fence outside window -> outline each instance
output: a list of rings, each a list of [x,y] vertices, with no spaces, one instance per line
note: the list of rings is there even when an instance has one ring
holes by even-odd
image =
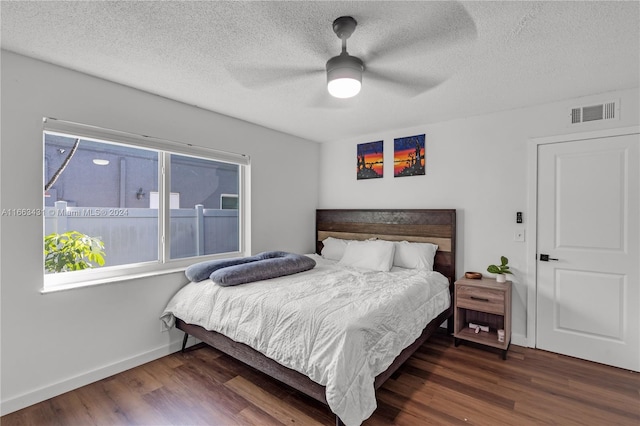
[[[76,230],[88,235],[101,238],[105,246],[105,267],[152,261],[158,260],[158,209],[138,208],[71,207],[64,201],[57,201],[54,207],[45,207],[45,235]],[[212,254],[239,251],[239,226],[238,209],[206,209],[200,204],[191,209],[171,209],[171,258],[175,259]]]

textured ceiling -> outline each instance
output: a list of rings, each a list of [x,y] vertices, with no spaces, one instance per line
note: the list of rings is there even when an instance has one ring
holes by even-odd
[[[2,48],[173,99],[320,142],[350,138],[395,129],[639,86],[640,2],[527,1],[505,2],[444,2],[426,1],[358,2],[292,1],[284,2],[70,1],[1,1]],[[343,15],[353,16],[359,23],[347,45],[349,53],[365,61],[362,92],[354,99],[333,100],[326,91],[325,62],[340,52],[340,42],[331,29],[332,20]]]

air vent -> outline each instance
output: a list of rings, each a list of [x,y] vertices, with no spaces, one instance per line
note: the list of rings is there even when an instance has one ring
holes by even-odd
[[[570,124],[576,124],[595,121],[617,119],[619,114],[617,101],[611,101],[606,103],[572,108],[570,111]]]

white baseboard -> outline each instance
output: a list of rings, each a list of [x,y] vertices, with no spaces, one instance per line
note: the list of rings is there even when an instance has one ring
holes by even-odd
[[[81,387],[146,363],[160,358],[180,350],[182,346],[182,339],[152,350],[105,366],[70,378],[23,394],[0,402],[0,415],[5,415]],[[189,337],[188,346],[195,344],[195,338]]]

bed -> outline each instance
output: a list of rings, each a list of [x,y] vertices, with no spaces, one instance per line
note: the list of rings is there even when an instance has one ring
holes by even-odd
[[[163,316],[169,324],[185,332],[185,340],[190,335],[325,404],[336,414],[336,424],[359,425],[375,408],[375,392],[452,314],[452,296],[455,268],[456,210],[393,209],[351,210],[316,210],[316,255],[311,255],[318,264],[313,270],[279,279],[241,285],[242,289],[225,290],[214,285],[189,284],[178,293],[193,294],[188,302],[171,300]],[[325,248],[322,241],[386,241],[436,244],[438,249],[433,258],[433,272],[417,271],[395,267],[389,272],[370,274],[357,268],[345,268],[336,261],[319,256]],[[352,361],[363,358],[352,347],[370,339],[372,332],[357,319],[355,327],[340,328],[339,312],[345,311],[341,297],[345,282],[357,283],[366,282],[366,288],[377,289],[375,294],[390,292],[388,298],[399,304],[392,316],[404,317],[405,323],[393,333],[393,351],[387,351],[386,337],[373,341],[377,346],[368,346],[377,362],[360,362],[354,370]],[[234,323],[244,323],[247,317],[257,317],[259,327],[271,334],[282,334],[292,347],[292,351],[299,350],[304,356],[281,355],[284,343],[275,343],[274,339],[246,337],[246,330],[224,328],[214,331],[216,316],[226,317],[227,312],[219,307],[212,312],[200,315],[200,308],[189,305],[203,299],[219,298],[221,293],[232,296],[222,306],[250,305]],[[291,325],[269,322],[265,328],[259,314],[278,291],[287,291],[289,302],[297,311],[277,316],[294,317],[293,325],[298,323],[299,311],[314,310],[319,297],[331,294],[319,312],[313,312],[311,323],[302,330]],[[313,341],[314,350],[325,351],[324,343],[341,351],[326,359],[313,355],[305,361],[307,351],[302,335],[308,333],[307,328],[322,337]],[[435,282],[432,299],[421,301],[416,292],[426,275]],[[396,301],[396,287],[408,292],[403,301]],[[360,297],[358,284],[352,284],[347,293]],[[382,279],[394,279],[394,287],[384,286]],[[380,298],[362,304],[386,303],[384,297]],[[350,301],[351,310],[359,310],[359,304]],[[336,330],[337,337],[327,334],[326,328]],[[415,311],[420,321],[404,313]],[[452,332],[452,321],[447,321],[448,332]],[[312,321],[321,322],[325,328],[321,329]],[[431,320],[423,327],[423,322],[427,315]],[[176,306],[182,304],[188,306],[181,311]],[[363,316],[371,315],[363,308]],[[313,305],[308,304],[312,295]]]

